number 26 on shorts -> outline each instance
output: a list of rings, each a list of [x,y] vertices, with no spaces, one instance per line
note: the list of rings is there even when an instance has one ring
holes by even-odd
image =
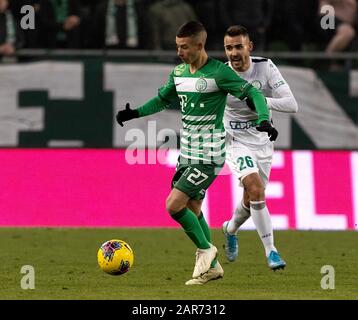
[[[245,156],[247,157],[239,157],[237,160],[238,163],[240,167],[240,171],[241,171],[247,168],[247,167],[251,168],[255,166],[254,165],[252,158],[249,156]]]

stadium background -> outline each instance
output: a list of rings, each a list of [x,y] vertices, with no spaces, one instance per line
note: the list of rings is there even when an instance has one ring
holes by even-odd
[[[358,71],[357,36],[353,37],[348,46],[338,52],[327,52],[327,47],[337,30],[324,30],[320,28],[319,0],[199,0],[191,1],[117,0],[113,2],[106,0],[10,0],[11,11],[0,12],[0,248],[2,255],[0,270],[0,299],[162,299],[335,299],[357,299],[357,292],[358,166]],[[147,118],[129,122],[122,128],[115,123],[115,113],[128,102],[135,106],[154,96],[177,62],[173,39],[177,26],[194,17],[202,21],[209,31],[208,50],[210,55],[225,61],[221,37],[229,24],[241,23],[247,26],[255,42],[255,55],[271,58],[279,67],[298,101],[298,114],[274,114],[274,120],[280,134],[276,146],[270,183],[267,189],[267,201],[275,230],[275,241],[288,266],[283,273],[272,273],[267,267],[261,243],[256,231],[240,231],[240,257],[234,264],[225,261],[220,224],[230,216],[241,192],[226,167],[210,188],[203,210],[213,231],[213,240],[220,252],[220,260],[225,270],[225,279],[208,284],[209,290],[183,286],[192,272],[194,247],[165,211],[165,199],[170,189],[170,181],[174,172],[181,124],[177,103],[173,104],[170,109]],[[112,238],[119,238],[128,242],[135,251],[134,268],[124,276],[113,278],[98,270],[96,255],[99,245]],[[326,0],[333,5],[345,4],[342,19],[348,14],[345,38],[357,29],[357,11],[353,0]],[[35,7],[35,30],[17,29],[21,20],[20,8],[27,3]],[[33,266],[36,271],[36,290],[23,290],[21,267],[25,265]],[[322,266],[335,267],[337,284],[334,290],[322,290]],[[10,43],[15,52],[8,54],[4,43]],[[254,229],[250,219],[243,228]]]
[[[358,80],[356,38],[341,52],[326,54],[325,49],[329,39],[319,27],[319,1],[305,1],[305,10],[302,1],[244,1],[240,4],[228,1],[113,1],[115,11],[110,15],[108,1],[10,1],[13,21],[20,23],[20,7],[29,3],[36,8],[36,30],[20,30],[14,40],[18,41],[15,55],[3,55],[0,67],[0,154],[1,164],[0,179],[1,195],[0,226],[61,226],[176,227],[165,211],[164,201],[175,166],[177,141],[180,134],[180,116],[176,103],[168,111],[128,123],[122,128],[115,124],[114,115],[128,100],[134,107],[154,95],[177,61],[172,40],[177,26],[190,17],[202,18],[209,31],[208,49],[212,56],[225,60],[221,43],[222,33],[230,22],[246,22],[256,44],[255,53],[273,59],[290,85],[299,105],[298,114],[274,114],[275,123],[280,133],[276,146],[271,179],[266,193],[275,229],[358,229],[358,133]],[[219,227],[222,221],[229,217],[242,193],[226,169],[208,192],[204,212],[211,226]],[[66,16],[58,16],[64,2],[67,16],[76,15],[82,22],[67,33],[59,27],[49,29],[51,16],[60,26]],[[153,215],[148,215],[137,208],[138,200],[152,208]],[[107,40],[110,30],[114,31],[117,42]],[[111,18],[118,24],[117,28],[108,29]],[[249,221],[244,227],[254,228]],[[220,14],[213,16],[215,7]],[[43,10],[49,4],[52,10]],[[54,42],[46,42],[50,37]]]

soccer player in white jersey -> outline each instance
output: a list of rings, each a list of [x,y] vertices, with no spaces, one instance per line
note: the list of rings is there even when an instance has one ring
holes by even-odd
[[[274,244],[273,229],[269,212],[265,202],[265,188],[268,183],[274,149],[272,140],[265,134],[256,129],[257,114],[255,108],[249,100],[242,101],[229,94],[224,115],[224,125],[227,133],[226,147],[228,164],[239,183],[244,189],[243,199],[239,203],[230,220],[223,223],[223,230],[225,237],[225,252],[228,260],[232,262],[238,255],[238,244],[237,233],[240,226],[251,216],[265,249],[268,265],[273,270],[284,268],[287,264],[281,258]],[[228,28],[224,37],[225,52],[228,59],[228,65],[241,77],[262,91],[266,98],[267,104],[270,110],[270,116],[272,122],[272,114],[271,110],[289,113],[296,113],[298,108],[297,103],[288,85],[275,65],[270,59],[250,56],[253,46],[246,28],[236,25]]]
[[[257,120],[258,130],[264,131],[271,139],[276,139],[278,132],[269,122],[270,114],[264,97],[261,92],[240,77],[229,67],[223,63],[208,56],[205,50],[205,45],[207,34],[205,29],[200,22],[191,21],[180,27],[176,36],[176,41],[178,56],[182,59],[183,63],[175,67],[169,76],[167,83],[159,89],[158,95],[133,111],[127,103],[125,110],[120,110],[117,114],[116,119],[119,124],[123,126],[123,122],[140,117],[144,117],[161,111],[168,107],[172,101],[179,98],[180,102],[183,127],[183,133],[180,144],[180,152],[176,172],[172,180],[172,189],[166,201],[167,212],[180,224],[185,232],[197,247],[196,261],[192,277],[185,285],[200,285],[223,276],[223,270],[216,258],[217,250],[211,243],[210,230],[201,211],[201,207],[206,191],[215,179],[225,160],[225,130],[223,124],[223,116],[228,93],[240,99],[249,99],[257,110]]]

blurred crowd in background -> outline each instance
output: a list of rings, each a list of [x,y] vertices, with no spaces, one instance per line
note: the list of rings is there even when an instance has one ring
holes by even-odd
[[[113,49],[175,50],[175,34],[178,27],[189,20],[197,20],[203,23],[208,32],[207,49],[212,50],[223,50],[223,35],[228,26],[235,24],[242,24],[248,29],[255,46],[255,51],[322,51],[331,52],[356,51],[358,47],[357,35],[358,29],[358,0],[0,0],[0,55],[10,55],[20,48],[43,48],[54,49],[58,48],[81,49]],[[32,5],[35,10],[35,30],[24,30],[20,28],[20,21],[23,16],[19,11],[23,5]],[[321,19],[325,13],[320,13],[323,5],[332,5],[335,9],[335,29],[321,29]]]

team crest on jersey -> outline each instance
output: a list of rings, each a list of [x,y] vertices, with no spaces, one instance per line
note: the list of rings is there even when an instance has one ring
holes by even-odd
[[[259,80],[255,80],[251,82],[251,85],[255,87],[255,88],[260,90],[262,88],[262,84]]]
[[[208,85],[206,80],[203,78],[199,78],[201,79],[198,79],[195,85],[196,90],[200,92],[202,92],[206,90]]]
[[[174,74],[177,76],[179,76],[184,72],[186,67],[185,64],[181,64],[177,66],[176,66],[174,70]]]

